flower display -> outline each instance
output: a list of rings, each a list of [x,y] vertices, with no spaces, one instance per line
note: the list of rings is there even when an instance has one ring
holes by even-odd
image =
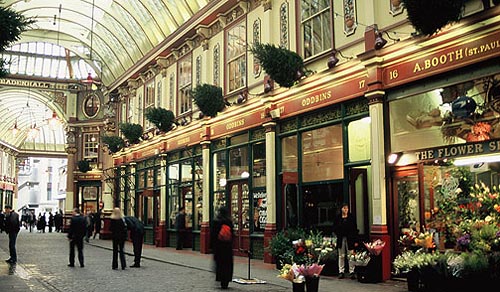
[[[428,231],[424,231],[419,234],[415,240],[416,245],[427,249],[435,248],[435,243],[434,245],[433,238],[434,234]]]
[[[366,248],[370,253],[371,254],[377,256],[381,253],[385,245],[385,242],[379,239],[377,239],[372,242],[366,243],[364,243],[364,244]]]
[[[366,251],[354,251],[347,256],[349,261],[349,265],[360,266],[364,266],[368,265],[369,262],[371,258],[370,259],[370,254]]]
[[[411,247],[415,246],[415,240],[417,236],[417,232],[416,231],[412,229],[407,229],[409,230],[405,230],[398,240],[398,243],[402,250],[405,251],[409,249],[411,249]]]

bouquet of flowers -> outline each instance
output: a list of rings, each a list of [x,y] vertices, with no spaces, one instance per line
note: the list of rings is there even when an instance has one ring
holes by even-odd
[[[285,264],[280,271],[278,277],[287,280],[291,282],[295,282],[297,283],[304,282],[305,280],[304,276],[300,274],[299,266],[295,264],[291,265],[292,264]]]
[[[368,252],[366,251],[356,251],[348,255],[349,265],[360,266],[367,266],[370,260],[370,256]]]
[[[416,245],[420,246],[427,249],[430,249],[435,247],[435,245],[433,241],[433,233],[428,232],[430,231],[426,231],[420,233],[415,240]]]
[[[370,254],[378,256],[382,251],[385,245],[385,242],[379,239],[376,239],[375,241],[367,243],[364,243],[364,244],[366,248],[370,253]]]
[[[311,277],[319,277],[324,266],[325,265],[320,265],[316,263],[314,263],[310,265],[303,264],[298,267],[299,275],[301,275],[306,278]]]
[[[407,229],[409,230],[405,230],[398,240],[399,245],[402,249],[404,251],[408,250],[413,246],[415,246],[415,240],[417,236],[417,235],[416,231],[412,229]]]
[[[336,242],[336,237],[324,237],[318,242],[313,242],[313,248],[312,252],[314,256],[315,257],[316,257],[318,262],[322,262],[333,256],[335,252]]]

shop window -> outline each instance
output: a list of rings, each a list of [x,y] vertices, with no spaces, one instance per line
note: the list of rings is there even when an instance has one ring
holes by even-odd
[[[331,20],[330,1],[326,0],[302,0],[300,6],[301,4],[301,20],[302,54],[305,59],[315,56],[331,49],[332,45]]]
[[[495,117],[499,111],[497,103],[500,90],[500,75],[496,75],[455,84],[438,88],[407,97],[394,100],[389,103],[391,142],[391,148],[392,152],[419,149],[426,149],[446,145],[480,141],[500,138],[500,131],[496,130],[499,120]]]
[[[304,213],[302,226],[308,229],[316,228],[328,234],[332,233],[333,222],[335,215],[339,213],[341,205],[343,201],[343,191],[342,182],[334,183],[303,186],[302,190],[303,194],[303,199]]]
[[[221,152],[217,152],[213,154],[214,168],[214,179],[213,183],[214,189],[213,207],[214,215],[218,208],[222,206],[226,206],[225,192],[225,188],[227,184],[226,167],[226,152],[222,151]]]
[[[248,178],[249,174],[248,152],[248,148],[246,147],[240,147],[229,150],[229,179],[238,178]]]
[[[252,145],[253,157],[253,173],[252,171],[253,177],[253,187],[266,187],[266,149],[265,142],[261,142]]]
[[[348,125],[348,134],[349,156],[349,162],[357,161],[368,160],[371,158],[371,152],[370,148],[371,144],[371,130],[370,119],[371,118],[367,117],[362,119],[350,122]]]
[[[339,124],[304,132],[302,134],[302,181],[307,182],[340,179],[344,178],[343,157],[342,126]]]
[[[281,156],[282,165],[281,167],[283,172],[298,172],[298,151],[297,136],[290,136],[282,139],[281,140],[282,158]]]
[[[226,41],[227,49],[227,75],[228,91],[233,92],[246,86],[246,74],[247,70],[246,57],[247,44],[246,37],[246,25],[244,21],[241,21],[227,31],[227,37]]]

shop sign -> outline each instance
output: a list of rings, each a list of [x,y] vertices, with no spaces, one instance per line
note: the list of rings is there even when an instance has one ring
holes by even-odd
[[[223,120],[223,122],[215,124],[211,127],[210,136],[212,138],[220,137],[220,136],[238,132],[248,129],[256,127],[261,126],[262,120],[261,113],[257,111],[249,114],[245,113],[236,117],[232,119]]]
[[[489,140],[479,142],[459,144],[451,145],[425,150],[416,151],[415,154],[418,161],[448,159],[473,155],[489,154],[496,153],[500,153],[500,140]]]
[[[430,76],[431,74],[435,74],[480,61],[486,58],[491,58],[500,54],[500,30],[493,34],[480,36],[476,38],[471,38],[457,45],[441,49],[425,56],[404,62],[400,62],[383,70],[383,82],[385,86],[393,86],[410,81]]]
[[[344,81],[334,83],[324,88],[316,90],[305,95],[298,96],[295,98],[276,103],[279,109],[281,118],[293,116],[304,112],[308,112],[312,110],[341,102],[356,97],[363,96],[367,88],[367,78],[364,76],[357,78],[351,78]]]

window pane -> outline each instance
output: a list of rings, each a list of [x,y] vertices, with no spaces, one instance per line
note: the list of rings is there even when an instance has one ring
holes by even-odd
[[[366,160],[370,159],[371,132],[370,131],[370,118],[363,118],[363,119],[352,122],[348,124],[348,133],[349,155],[349,161],[355,161]]]
[[[289,136],[291,137],[286,137],[281,140],[282,157],[281,158],[282,163],[281,168],[283,172],[298,172],[298,159],[297,155],[298,151],[297,140],[297,136]]]
[[[266,154],[265,143],[261,142],[254,145],[253,146],[253,187],[265,187],[266,179]]]
[[[240,148],[231,149],[229,153],[230,160],[229,161],[230,178],[241,178],[248,174],[249,169],[248,160],[248,151],[247,147],[238,147]]]
[[[322,180],[343,179],[343,164],[342,131],[341,125],[335,125],[304,132],[302,135],[302,168],[303,182],[320,181]]]

